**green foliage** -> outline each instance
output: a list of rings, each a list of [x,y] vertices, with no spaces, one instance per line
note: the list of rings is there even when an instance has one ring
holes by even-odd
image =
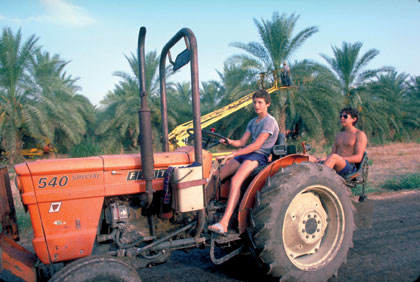
[[[357,186],[351,189],[353,197],[354,196],[361,196],[363,192],[363,188],[362,185],[357,185]],[[366,184],[364,193],[365,195],[369,193],[377,192],[378,189],[372,186]]]
[[[342,93],[347,99],[346,104],[352,105],[352,106],[357,108],[360,103],[360,98],[354,90],[370,78],[374,77],[377,73],[390,69],[388,68],[384,68],[376,70],[364,70],[372,59],[373,60],[379,53],[379,51],[375,49],[371,49],[363,54],[359,54],[363,45],[360,41],[353,44],[348,42],[343,42],[341,49],[335,46],[332,46],[334,57],[330,57],[324,54],[320,54],[330,66],[337,76],[341,84],[341,89]]]
[[[69,155],[72,157],[83,157],[96,156],[102,154],[102,149],[97,143],[92,140],[84,140],[84,141],[72,147],[69,151]]]
[[[168,124],[169,130],[173,129],[178,125],[187,122],[192,119],[192,101],[191,82],[176,83],[173,87],[169,88],[167,92],[167,97],[168,109]]]
[[[277,94],[286,96],[286,111],[287,117],[286,119],[287,129],[299,133],[305,132],[308,137],[316,137],[320,138],[325,137],[329,140],[333,139],[338,129],[337,124],[340,107],[341,98],[337,91],[339,85],[332,72],[320,64],[313,62],[304,60],[304,61],[294,63],[292,69],[295,84],[299,88],[282,93]]]
[[[100,137],[98,138],[115,144],[116,141],[121,147],[121,154],[124,148],[129,151],[138,147],[138,139],[140,132],[138,110],[140,109],[139,80],[139,63],[136,55],[132,54],[126,58],[131,68],[132,73],[116,72],[114,74],[122,79],[112,92],[111,90],[101,102],[103,108],[99,111],[97,121],[97,126],[94,133]],[[160,144],[160,124],[161,120],[160,113],[160,99],[157,91],[159,83],[158,74],[159,58],[155,50],[146,54],[146,64],[145,68],[146,86],[145,90],[148,95],[148,105],[152,114],[152,132],[155,145]],[[167,76],[171,75],[168,68],[166,71]],[[113,143],[112,139],[116,140]],[[180,104],[186,103],[184,101]]]
[[[254,19],[255,24],[260,38],[260,42],[250,42],[246,44],[235,42],[230,45],[241,49],[247,52],[251,57],[244,55],[237,56],[243,60],[243,61],[248,62],[262,71],[269,72],[275,70],[280,71],[282,62],[288,59],[294,53],[298,50],[309,37],[318,32],[318,28],[314,26],[306,28],[299,32],[293,36],[297,22],[300,17],[293,14],[289,16],[285,14],[279,15],[278,12],[274,12],[272,16],[271,20],[267,20],[261,19],[261,21]]]
[[[420,115],[418,115],[418,111],[420,107],[420,76],[415,77],[410,77],[406,84],[407,90],[402,97],[403,101],[403,106],[402,104],[403,109],[402,114],[404,127],[405,127],[409,130],[415,130],[420,128]]]
[[[221,81],[218,91],[218,97],[221,97],[214,109],[220,108],[229,104],[254,91],[255,91],[257,83],[256,77],[251,69],[250,70],[244,61],[238,61],[231,58],[225,61],[223,72],[219,72],[219,76]],[[228,116],[211,126],[216,128],[218,133],[233,139],[239,139],[243,133],[247,123],[253,116],[253,111],[251,106],[248,106],[237,112]]]
[[[290,63],[290,59],[306,40],[319,31],[315,25],[296,32],[299,16],[274,13],[270,19],[254,20],[259,38],[258,42],[241,43],[235,42],[231,44],[245,52],[226,59],[218,81],[202,82],[200,92],[201,111],[203,115],[239,99],[258,88],[258,73],[267,72],[265,81],[267,85],[274,83],[273,71],[279,71],[283,61],[289,61],[295,88],[273,93],[269,113],[276,117],[283,130],[298,133],[295,143],[311,139],[318,143],[317,153],[322,151],[322,146],[330,145],[339,129],[338,114],[342,106],[352,105],[360,111],[360,119],[357,126],[366,132],[370,144],[381,144],[394,141],[415,141],[420,143],[419,135],[420,119],[420,76],[412,77],[388,67],[372,70],[367,69],[368,65],[380,52],[373,48],[362,54],[362,43],[343,42],[341,48],[333,46],[333,57],[321,54],[330,68],[313,61],[303,60]],[[65,72],[68,62],[56,55],[52,55],[37,46],[38,39],[34,34],[24,41],[20,30],[15,33],[5,26],[0,37],[0,153],[2,162],[19,162],[21,148],[45,145],[48,139],[60,153],[68,152],[74,157],[139,151],[138,139],[140,132],[138,120],[138,111],[140,107],[139,88],[139,65],[136,55],[125,56],[131,69],[130,73],[114,72],[120,80],[101,102],[101,107],[97,110],[87,98],[79,94],[78,78],[74,78]],[[159,57],[156,51],[146,53],[146,89],[149,107],[152,113],[152,133],[156,151],[160,151],[161,121],[158,70]],[[168,83],[167,92],[169,130],[192,119],[191,82]],[[248,121],[255,115],[251,105],[211,125],[220,133],[234,139],[241,138]],[[171,72],[167,66],[166,77],[170,77]]]
[[[40,47],[36,47],[37,39],[34,35],[23,43],[20,29],[15,35],[10,28],[4,28],[0,41],[0,126],[1,146],[9,155],[11,163],[21,160],[21,150],[24,145],[22,141],[24,137],[33,138],[38,144],[45,145],[51,141],[57,147],[62,147],[67,149],[81,141],[89,124],[94,121],[94,110],[88,99],[76,93],[80,88],[74,83],[78,81],[65,73],[64,69],[68,63],[60,59],[58,55],[51,56],[48,52],[43,52]]]
[[[420,188],[420,173],[411,173],[400,176],[398,176],[393,179],[388,180],[384,183],[383,188],[389,190],[396,191],[408,189],[415,189]]]
[[[29,213],[24,211],[24,209],[20,207],[21,208],[17,207],[19,208],[16,208],[16,214],[19,230],[19,232],[26,232],[32,228],[32,225]]]
[[[31,126],[31,118],[36,115],[42,114],[38,109],[34,108],[32,104],[26,102],[25,84],[24,81],[34,53],[36,49],[36,43],[38,39],[33,35],[26,41],[22,43],[22,34],[20,30],[15,35],[10,28],[5,27],[3,30],[0,40],[0,127],[1,145],[9,155],[11,161],[18,161],[20,157],[20,151],[23,145],[21,141],[23,134],[21,128],[27,128],[27,132],[33,130],[33,126]]]

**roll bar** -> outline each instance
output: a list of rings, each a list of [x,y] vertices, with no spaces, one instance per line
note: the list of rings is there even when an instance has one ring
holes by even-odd
[[[202,165],[202,143],[201,124],[200,120],[201,116],[200,108],[199,83],[197,49],[197,44],[195,35],[189,28],[183,28],[174,35],[163,48],[161,53],[159,69],[160,81],[161,103],[162,133],[163,138],[162,141],[163,152],[169,152],[168,131],[167,106],[166,89],[166,60],[168,56],[170,57],[170,49],[180,40],[184,38],[186,45],[186,50],[179,54],[174,64],[170,58],[169,59],[174,65],[174,70],[178,69],[190,61],[191,77],[192,97],[194,140],[195,161]]]
[[[159,68],[161,100],[162,129],[163,151],[169,152],[168,131],[167,106],[166,89],[166,60],[168,56],[170,61],[174,66],[174,70],[179,69],[190,62],[191,76],[194,140],[195,162],[202,164],[202,147],[201,120],[199,89],[197,46],[196,38],[192,31],[187,28],[183,28],[174,35],[162,49]],[[140,139],[140,151],[143,174],[146,184],[147,202],[147,206],[151,205],[153,198],[153,191],[152,182],[154,175],[154,165],[152,136],[151,111],[148,105],[147,98],[145,74],[145,45],[146,27],[141,27],[139,32],[138,43],[139,77],[139,86],[141,107],[139,111]],[[183,37],[186,44],[186,49],[178,55],[174,64],[170,56],[170,49]]]

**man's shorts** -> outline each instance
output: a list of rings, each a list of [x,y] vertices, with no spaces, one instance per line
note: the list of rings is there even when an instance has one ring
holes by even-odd
[[[346,166],[341,170],[336,172],[339,174],[339,175],[344,177],[345,176],[356,171],[356,167],[354,163],[349,163],[346,159]]]
[[[245,161],[248,160],[254,160],[258,161],[259,166],[262,165],[267,165],[268,163],[268,158],[266,155],[254,152],[242,155],[233,158],[241,164]]]

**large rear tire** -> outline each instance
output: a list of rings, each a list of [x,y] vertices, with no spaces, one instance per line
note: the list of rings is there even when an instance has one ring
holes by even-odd
[[[136,270],[127,263],[120,259],[115,257],[105,256],[90,256],[71,263],[53,276],[49,282],[71,282],[75,281],[92,282],[100,282],[104,281],[109,282],[142,282]]]
[[[285,281],[326,281],[338,272],[340,267],[346,259],[349,248],[353,246],[352,239],[355,228],[353,213],[353,207],[350,196],[350,192],[344,183],[344,179],[337,175],[334,170],[320,164],[310,163],[305,162],[287,167],[273,176],[257,196],[254,208],[251,212],[250,225],[251,249],[261,266],[273,277],[280,277]]]

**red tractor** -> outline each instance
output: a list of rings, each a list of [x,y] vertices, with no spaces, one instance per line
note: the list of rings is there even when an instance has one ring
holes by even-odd
[[[135,269],[165,262],[174,250],[210,246],[210,259],[218,265],[249,249],[268,275],[286,280],[326,281],[336,273],[344,261],[351,246],[355,224],[354,215],[356,202],[351,200],[351,190],[347,184],[365,183],[367,172],[366,160],[362,164],[352,180],[346,180],[324,165],[307,162],[309,155],[292,153],[294,147],[286,146],[282,136],[273,150],[273,161],[265,167],[259,167],[243,186],[243,194],[229,229],[236,231],[226,236],[215,236],[206,229],[222,215],[228,194],[230,180],[208,187],[211,172],[218,166],[208,148],[217,144],[222,136],[210,131],[201,130],[198,69],[196,40],[192,31],[186,28],[179,31],[163,48],[160,59],[160,74],[163,152],[153,153],[151,125],[151,112],[148,107],[145,83],[145,57],[144,46],[146,29],[142,26],[139,37],[140,88],[141,106],[139,113],[141,154],[123,155],[111,155],[71,159],[40,160],[16,165],[16,182],[25,208],[29,211],[34,233],[33,244],[34,254],[22,248],[7,236],[17,239],[13,203],[2,213],[1,268],[27,281],[45,280],[56,281],[90,281],[103,278],[113,281],[140,281]],[[186,146],[169,153],[165,71],[168,55],[175,71],[189,63],[191,70],[193,116],[193,146]],[[181,39],[185,39],[186,49],[177,56],[174,63],[170,57],[170,49]],[[1,193],[4,203],[10,204],[10,187],[4,175]],[[215,247],[234,246],[226,255],[216,258]]]

